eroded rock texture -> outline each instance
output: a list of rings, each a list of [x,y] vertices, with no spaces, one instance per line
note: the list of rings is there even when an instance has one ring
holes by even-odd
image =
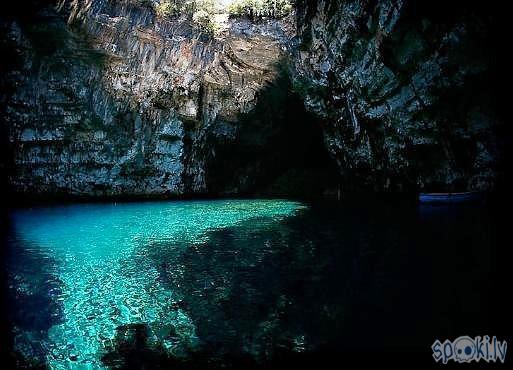
[[[494,41],[490,35],[493,18],[485,14],[493,8],[481,4],[477,8],[470,2],[444,3],[440,1],[409,1],[405,0],[373,1],[350,0],[344,1],[317,0],[298,3],[298,31],[300,38],[295,60],[296,88],[302,92],[308,108],[322,118],[326,145],[347,180],[347,186],[384,190],[404,190],[414,188],[434,190],[477,189],[492,189],[496,180],[497,146],[495,134],[498,123],[493,106],[493,81]]]
[[[3,130],[13,157],[8,181],[16,192],[105,196],[118,195],[250,194],[270,192],[288,195],[301,188],[302,194],[358,190],[400,191],[419,190],[489,190],[496,185],[500,152],[498,141],[500,121],[494,110],[494,38],[490,30],[495,20],[482,11],[492,7],[446,6],[441,1],[389,0],[319,0],[297,1],[295,11],[286,20],[229,19],[224,30],[214,37],[201,33],[186,16],[157,18],[151,0],[103,0],[59,1],[63,6],[56,12],[54,0],[42,8],[41,1],[31,0],[25,8],[31,16],[2,17],[2,46],[5,66],[1,77]]]
[[[255,24],[246,20],[230,21],[221,36],[214,38],[206,36],[192,27],[191,22],[185,18],[157,18],[151,5],[135,1],[98,0],[83,2],[68,26],[66,4],[59,14],[50,6],[38,12],[36,23],[4,22],[6,49],[14,51],[13,59],[17,62],[6,78],[13,92],[6,100],[5,117],[14,154],[15,173],[11,175],[11,182],[18,191],[27,192],[99,195],[171,194],[204,193],[208,191],[205,179],[206,160],[215,156],[215,148],[206,146],[209,136],[229,141],[236,138],[238,116],[251,110],[256,104],[259,91],[275,79],[280,61],[294,32],[291,21],[271,21]]]

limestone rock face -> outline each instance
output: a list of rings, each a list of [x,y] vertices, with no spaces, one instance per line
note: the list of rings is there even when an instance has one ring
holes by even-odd
[[[390,1],[344,1],[318,0],[299,3],[297,11],[299,40],[295,59],[296,89],[302,92],[307,107],[322,119],[326,146],[337,162],[341,172],[352,186],[381,190],[434,189],[468,189],[481,190],[493,188],[496,177],[495,168],[498,156],[495,132],[498,121],[492,108],[492,66],[494,55],[491,48],[496,41],[489,38],[492,21],[484,14],[464,7],[451,9],[440,2]]]
[[[31,17],[2,17],[0,24],[4,68],[0,77],[2,129],[6,134],[14,171],[8,175],[10,184],[18,193],[69,194],[92,196],[130,195],[176,195],[209,193],[241,194],[241,188],[273,187],[272,181],[290,184],[305,183],[296,173],[312,179],[319,176],[311,171],[331,160],[327,174],[326,189],[395,191],[422,190],[487,190],[496,187],[501,150],[500,121],[494,110],[494,38],[491,31],[494,20],[476,8],[447,7],[439,0],[427,2],[408,0],[320,0],[298,1],[292,15],[280,20],[226,18],[216,36],[204,34],[187,16],[157,17],[154,8],[157,0],[59,0],[57,11],[53,4],[35,9],[29,5],[43,0],[28,0]],[[322,130],[315,154],[304,144],[317,133]],[[284,75],[293,86],[283,85],[277,94],[273,89]],[[297,109],[296,101],[315,116],[313,120]],[[229,187],[218,178],[232,176]],[[261,180],[266,173],[275,180]],[[279,185],[290,195],[290,187]],[[283,95],[295,96],[288,100]]]
[[[186,18],[158,18],[149,3],[120,0],[96,0],[83,2],[70,12],[74,17],[68,26],[66,4],[58,13],[51,6],[39,12],[35,23],[3,22],[6,44],[16,62],[5,78],[13,93],[7,96],[4,115],[13,152],[16,171],[9,180],[18,192],[58,193],[90,195],[138,195],[202,193],[208,191],[205,179],[205,158],[210,149],[206,145],[206,135],[222,135],[229,141],[235,137],[237,117],[251,110],[255,104],[260,90],[276,77],[278,64],[285,54],[294,29],[290,20],[253,23],[246,20],[228,20],[221,35],[210,37],[195,29]]]

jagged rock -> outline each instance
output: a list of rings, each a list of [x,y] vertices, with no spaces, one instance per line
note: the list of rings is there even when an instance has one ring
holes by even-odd
[[[2,47],[10,52],[10,64],[1,78],[4,107],[2,113],[14,157],[15,172],[8,178],[16,191],[24,193],[59,193],[89,195],[117,195],[196,194],[221,189],[234,195],[259,183],[254,178],[268,170],[258,160],[236,169],[237,163],[229,162],[229,147],[245,152],[241,118],[253,111],[265,89],[277,81],[282,63],[294,79],[294,93],[299,94],[321,129],[325,148],[337,165],[343,189],[406,190],[434,190],[493,189],[497,180],[498,145],[497,128],[501,122],[493,108],[493,42],[489,42],[492,18],[481,15],[478,8],[437,10],[441,4],[424,4],[414,1],[315,0],[297,3],[297,9],[289,17],[279,20],[228,19],[218,35],[206,37],[185,17],[156,17],[150,1],[88,0],[70,2],[62,1],[59,14],[51,7],[42,8],[33,22],[10,19],[2,21]],[[276,127],[267,122],[257,127],[254,142],[268,135]],[[231,171],[239,178],[228,186],[214,178],[214,170],[222,177]],[[276,169],[275,180],[302,171],[292,167]],[[276,120],[286,120],[277,113]]]
[[[467,189],[482,190],[493,188],[496,178],[497,146],[494,134],[498,121],[490,102],[493,87],[490,80],[494,56],[492,48],[486,41],[491,27],[490,20],[478,12],[467,9],[440,8],[438,3],[423,5],[413,1],[342,1],[318,0],[300,3],[297,10],[299,45],[295,53],[294,71],[296,87],[303,94],[307,107],[322,119],[326,145],[347,180],[347,187],[364,187],[379,190],[391,189],[400,190],[419,188]],[[477,115],[482,132],[478,134],[474,129]],[[478,158],[486,151],[486,166]],[[437,17],[438,10],[444,15]]]
[[[278,63],[283,57],[293,32],[290,19],[281,21],[272,20],[256,24],[243,19],[231,20],[221,36],[213,38],[197,33],[186,18],[158,18],[150,5],[139,2],[97,0],[83,2],[82,8],[72,10],[74,22],[68,27],[66,5],[60,13],[46,7],[39,15],[37,24],[24,24],[14,21],[4,23],[7,42],[22,62],[10,71],[9,84],[14,87],[14,93],[7,98],[5,118],[14,152],[16,172],[9,179],[16,190],[25,193],[65,193],[87,195],[136,195],[200,193],[206,192],[205,169],[206,136],[211,135],[233,136],[225,122],[234,122],[240,114],[249,112],[256,103],[259,91],[276,77]]]

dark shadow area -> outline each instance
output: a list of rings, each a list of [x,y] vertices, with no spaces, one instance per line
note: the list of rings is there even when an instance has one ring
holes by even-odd
[[[212,231],[204,244],[188,244],[184,253],[181,243],[150,245],[147,252],[160,272],[161,279],[173,290],[178,290],[183,298],[178,305],[194,322],[202,351],[190,355],[188,365],[202,367],[206,358],[210,367],[239,367],[243,358],[245,366],[277,368],[286,364],[316,366],[339,361],[424,366],[435,365],[430,347],[435,340],[454,339],[461,335],[494,335],[510,342],[512,338],[507,325],[510,307],[504,294],[506,288],[504,254],[497,239],[502,226],[492,205],[474,205],[455,207],[418,207],[408,204],[347,204],[343,206],[315,203],[309,211],[280,223],[267,219],[252,220],[235,227]]]
[[[507,132],[506,121],[501,103],[504,99],[500,79],[504,69],[502,58],[505,31],[499,4],[485,3],[478,1],[454,1],[449,3],[438,0],[429,2],[421,1],[410,1],[406,2],[400,18],[394,28],[394,33],[380,44],[384,64],[396,74],[400,81],[410,81],[417,71],[417,66],[431,55],[447,36],[459,28],[464,30],[463,34],[466,39],[459,43],[448,43],[440,51],[446,54],[447,63],[442,67],[443,73],[450,74],[469,69],[458,84],[438,85],[435,79],[430,82],[434,99],[414,116],[417,122],[444,122],[437,130],[437,140],[423,145],[414,145],[406,141],[406,150],[416,164],[410,170],[413,180],[421,173],[435,173],[449,152],[452,165],[465,175],[455,180],[449,185],[441,180],[432,182],[427,190],[435,192],[440,191],[467,191],[469,186],[467,179],[472,172],[479,146],[474,142],[480,140],[494,148],[491,155],[495,160],[489,163],[489,170],[497,175],[497,188],[503,183],[507,168],[504,155],[511,139]],[[490,124],[485,128],[469,128],[469,116],[476,120],[489,116]],[[482,131],[473,138],[472,130]],[[410,50],[409,58],[404,57],[405,50]],[[462,135],[466,130],[470,134]],[[474,67],[469,68],[466,63]],[[420,130],[418,136],[422,136]]]
[[[369,136],[369,151],[373,153],[372,160],[358,164],[360,142],[354,139],[351,124],[342,128],[336,127],[337,119],[350,119],[340,112],[345,108],[333,101],[335,109],[326,126],[325,131],[345,140],[338,156],[344,176],[343,188],[351,191],[380,189],[378,184],[390,182],[391,191],[464,191],[490,181],[490,187],[479,186],[483,189],[506,189],[511,145],[511,126],[509,122],[508,101],[509,71],[507,51],[503,46],[509,42],[509,12],[501,1],[440,1],[407,0],[401,3],[397,23],[391,14],[386,22],[393,19],[393,31],[381,33],[381,18],[391,2],[366,1],[351,3],[357,11],[343,46],[334,52],[346,57],[331,59],[337,63],[340,59],[340,69],[327,78],[329,87],[318,92],[316,87],[306,85],[310,94],[331,102],[330,96],[347,93],[353,80],[354,89],[360,88],[361,99],[368,99],[370,107],[387,102],[386,95],[374,95],[381,73],[374,70],[358,81],[358,63],[373,56],[372,48],[376,46],[376,55],[387,71],[392,71],[396,85],[390,88],[390,96],[402,95],[403,88],[414,86],[417,96],[422,96],[423,84],[411,83],[427,65],[422,65],[434,56],[444,56],[433,65],[441,67],[442,83],[436,78],[428,78],[425,85],[430,97],[419,104],[419,108],[409,119],[407,114],[399,115],[392,125],[401,135],[389,129],[384,118],[372,119],[372,109],[357,107],[357,116],[365,134]],[[299,49],[318,55],[312,36],[331,35],[337,32],[335,25],[348,1],[298,1],[298,23],[303,26]],[[325,30],[312,28],[310,23],[322,6],[328,19]],[[449,158],[451,178],[450,183],[435,175]],[[395,139],[399,144],[400,160],[388,164],[387,159],[396,155],[388,151]],[[485,156],[481,150],[483,143],[489,149]],[[401,126],[410,133],[403,136]],[[487,180],[487,173],[492,174],[493,181]],[[476,172],[480,172],[479,176],[469,182]],[[426,176],[433,178],[428,183],[424,180]],[[412,165],[400,168],[410,160]],[[488,156],[488,160],[475,165]],[[420,143],[418,138],[428,138]]]
[[[154,366],[163,366],[169,359],[164,350],[160,345],[153,348],[148,343],[148,327],[144,324],[132,324],[120,326],[116,329],[116,333],[114,349],[108,352],[102,356],[103,363],[113,369],[135,369],[148,368],[147,364],[154,364]]]
[[[2,331],[2,338],[5,342],[2,347],[5,352],[5,357],[12,368],[23,368],[42,369],[46,368],[47,349],[43,344],[47,338],[49,329],[60,321],[62,317],[62,306],[57,298],[61,294],[60,287],[60,281],[56,279],[53,273],[54,269],[54,262],[50,257],[42,253],[35,247],[18,240],[9,229],[6,233],[9,239],[4,245],[2,271],[4,275],[2,294],[2,319],[6,321]]]
[[[207,145],[216,154],[209,157],[206,173],[210,193],[218,195],[263,195],[314,198],[321,196],[325,192],[336,188],[339,180],[336,165],[325,147],[321,126],[317,118],[306,110],[301,97],[293,90],[287,66],[280,66],[280,75],[259,93],[258,103],[252,111],[239,117],[238,122],[232,124],[236,133],[236,140],[227,140],[222,136],[211,133],[208,138]]]

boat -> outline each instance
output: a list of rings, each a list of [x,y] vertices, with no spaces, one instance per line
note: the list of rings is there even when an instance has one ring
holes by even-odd
[[[422,203],[460,203],[476,201],[482,198],[480,192],[450,192],[446,193],[419,193],[419,201]]]

